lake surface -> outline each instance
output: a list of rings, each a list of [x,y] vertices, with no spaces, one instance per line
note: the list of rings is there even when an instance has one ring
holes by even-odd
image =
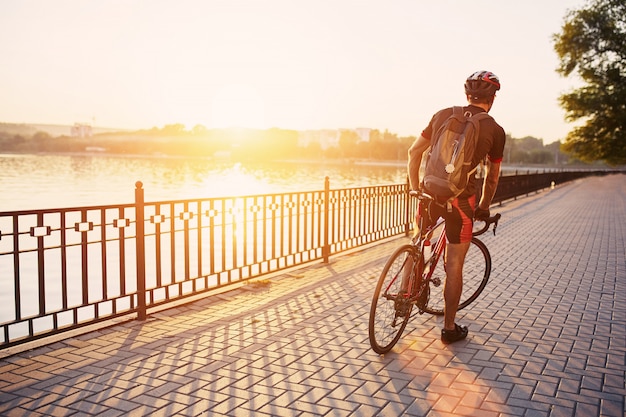
[[[406,179],[405,163],[399,160],[397,164],[303,163],[289,162],[269,164],[194,159],[125,157],[99,155],[87,156],[0,154],[0,211],[7,211],[134,203],[135,182],[142,181],[146,202],[156,201],[264,194],[299,191],[322,190],[324,186],[324,177],[329,176],[331,188],[341,188],[404,183]]]

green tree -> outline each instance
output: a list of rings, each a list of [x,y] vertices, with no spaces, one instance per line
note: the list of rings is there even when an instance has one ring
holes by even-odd
[[[360,139],[358,135],[355,131],[349,130],[342,130],[340,134],[339,143],[339,147],[344,157],[356,157],[358,153],[357,152],[356,146]]]
[[[560,60],[557,72],[566,77],[576,72],[584,82],[584,86],[562,95],[560,99],[560,104],[566,112],[566,119],[572,121],[583,119],[584,124],[573,129],[567,136],[562,149],[587,162],[602,160],[613,165],[626,163],[626,2],[622,0],[591,0],[582,9],[569,11],[566,17],[560,33],[553,36],[554,46]]]
[[[529,162],[533,164],[548,164],[554,162],[554,156],[549,150],[543,149],[536,149],[528,152]]]
[[[302,155],[306,158],[312,159],[317,158],[322,158],[323,156],[323,151],[319,142],[310,142],[306,147],[301,155]]]
[[[204,125],[198,124],[192,128],[191,133],[195,136],[200,136],[204,137],[208,136],[209,132],[209,131]]]
[[[368,157],[371,159],[387,159],[388,145],[384,140],[383,134],[377,129],[373,129],[370,133],[369,147],[369,151]]]
[[[545,145],[545,149],[549,151],[553,156],[553,160],[555,164],[562,164],[570,162],[568,155],[561,151],[561,145],[562,145],[560,141],[556,141],[549,144]]]
[[[185,124],[175,123],[177,124],[166,125],[161,129],[161,133],[162,135],[171,136],[179,136],[184,135],[188,133],[185,128]]]

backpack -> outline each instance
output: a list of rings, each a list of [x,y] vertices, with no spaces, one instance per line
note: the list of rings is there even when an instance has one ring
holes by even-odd
[[[442,125],[433,136],[431,149],[426,160],[424,179],[424,186],[429,193],[447,201],[448,210],[451,208],[451,202],[467,188],[469,177],[475,173],[477,166],[472,166],[472,162],[478,142],[480,120],[490,117],[485,111],[472,115],[468,112],[464,113],[462,107],[453,107],[453,113]]]

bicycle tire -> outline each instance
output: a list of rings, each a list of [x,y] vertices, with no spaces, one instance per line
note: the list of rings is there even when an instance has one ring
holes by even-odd
[[[393,348],[400,338],[407,324],[411,314],[413,303],[407,303],[403,306],[407,309],[403,318],[397,316],[396,297],[400,292],[402,275],[406,268],[411,268],[416,254],[416,248],[412,245],[408,244],[400,247],[389,257],[382,271],[373,295],[370,311],[369,322],[369,338],[372,349],[379,354],[387,353]]]
[[[486,286],[490,276],[491,270],[491,256],[485,244],[475,237],[472,240],[465,259],[463,270],[463,289],[460,302],[458,308],[460,310],[466,307],[476,300]],[[436,266],[432,276],[436,280],[430,282],[430,296],[427,304],[424,309],[427,312],[434,315],[444,315],[444,305],[443,291],[446,275],[441,258]],[[440,285],[435,285],[436,281],[440,281]]]

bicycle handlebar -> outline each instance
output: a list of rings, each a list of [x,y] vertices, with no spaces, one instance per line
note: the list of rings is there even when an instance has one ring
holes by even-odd
[[[500,212],[486,219],[476,219],[477,222],[484,222],[484,224],[481,228],[476,231],[471,232],[473,236],[477,236],[482,234],[486,232],[490,227],[492,223],[494,225],[493,230],[494,235],[496,234],[496,230],[501,216]],[[409,193],[410,196],[415,197],[421,200],[429,199],[434,200],[434,197],[422,191],[411,190]]]
[[[477,236],[482,234],[486,232],[493,223],[494,225],[493,229],[493,233],[495,236],[498,223],[501,217],[501,213],[496,213],[495,215],[488,218],[484,220],[480,219],[475,219],[475,221],[480,222],[484,222],[484,225],[479,230],[471,232],[473,236]]]
[[[423,191],[414,190],[410,190],[409,193],[410,196],[415,197],[421,199],[434,199],[434,197],[433,197],[428,194],[423,192]]]

